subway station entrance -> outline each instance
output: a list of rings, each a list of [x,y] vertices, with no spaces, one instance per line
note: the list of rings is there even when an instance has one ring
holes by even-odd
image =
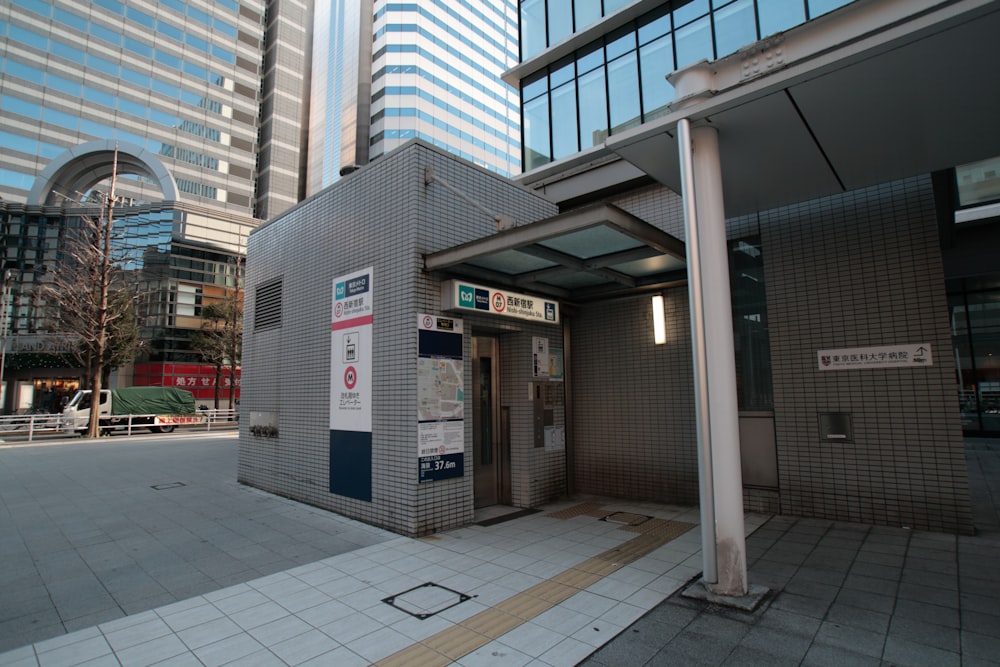
[[[499,364],[499,341],[496,336],[481,336],[472,337],[473,420],[474,502],[476,509],[510,502],[509,441],[503,415],[507,413],[502,409]]]

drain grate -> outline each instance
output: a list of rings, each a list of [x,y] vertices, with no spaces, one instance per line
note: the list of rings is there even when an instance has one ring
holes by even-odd
[[[169,489],[186,486],[186,484],[182,482],[173,482],[169,483],[165,483],[151,486],[152,489],[157,490],[164,490]]]
[[[382,602],[386,603],[421,620],[428,618],[468,600],[473,597],[431,582],[427,582],[398,594],[384,598]]]
[[[483,527],[487,527],[540,512],[542,510],[529,508],[505,514],[477,522],[476,525]]]

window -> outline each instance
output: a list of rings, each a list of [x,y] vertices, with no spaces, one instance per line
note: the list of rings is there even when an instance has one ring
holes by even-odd
[[[848,4],[854,0],[809,0],[809,19],[815,18],[821,15]]]
[[[1000,201],[1000,157],[999,157],[955,167],[955,174],[957,185],[959,207],[967,207]]]
[[[738,403],[740,410],[773,410],[773,403],[770,349],[763,261],[759,237],[749,237],[729,242],[730,272]]]
[[[520,36],[521,58],[525,60],[542,51],[546,48],[546,33],[545,4],[544,0],[522,0],[520,14]]]
[[[703,59],[710,60],[714,58],[709,16],[706,16],[676,30],[675,37],[677,67],[681,68]]]
[[[757,0],[761,36],[764,37],[784,31],[805,21],[805,12],[804,5],[801,0]]]
[[[954,279],[947,282],[949,308],[951,315],[953,354],[955,359],[962,422],[964,433],[980,435],[1000,433],[1000,368],[996,361],[1000,348],[1000,284],[995,277]]]
[[[200,316],[202,303],[202,290],[201,286],[190,284],[181,283],[177,285],[176,308],[176,312],[177,316],[183,316],[191,317]]]
[[[563,62],[538,70],[522,83],[522,114],[525,136],[522,165],[526,171],[569,154],[567,135],[574,130],[578,133],[579,151],[602,143],[609,135],[665,115],[676,93],[665,77],[672,72],[702,60],[710,61],[728,56],[760,38],[793,28],[811,19],[849,4],[851,0],[679,0],[649,4],[657,7],[566,57],[575,61],[576,118],[570,114],[573,89],[569,79],[562,77]],[[521,56],[524,61],[617,11],[646,4],[631,0],[523,0],[520,4]]]
[[[604,68],[599,68],[579,77],[580,134],[580,147],[584,149],[603,143],[608,134],[607,107],[607,95]]]
[[[756,39],[756,27],[754,19],[754,8],[751,0],[738,0],[715,12],[715,40],[717,57],[736,52],[740,47],[753,43]]]
[[[574,6],[576,31],[578,31],[596,22],[602,17],[601,6],[601,0],[575,0]]]
[[[43,74],[37,69],[13,60],[7,60],[5,66],[7,76],[15,76],[22,79],[27,82],[35,83],[41,80]]]
[[[548,41],[549,45],[555,44],[569,37],[573,32],[572,0],[547,0],[548,8]]]
[[[640,110],[640,91],[636,53],[633,51],[608,64],[608,80],[609,84],[608,93],[611,133],[620,132],[640,124],[641,117]]]
[[[579,149],[578,144],[576,86],[574,81],[571,81],[552,91],[552,116],[559,120],[552,127],[552,158],[557,159],[576,153]]]
[[[532,100],[525,103],[523,114],[524,161],[527,169],[535,168],[551,161],[552,157],[549,146],[550,136],[549,111],[549,99],[547,95],[541,95]],[[543,78],[542,83],[547,80]]]
[[[640,75],[642,96],[643,116],[644,122],[666,114],[669,110],[667,106],[675,97],[672,85],[667,81],[666,75],[675,70],[673,63],[672,38],[669,34],[640,47]]]

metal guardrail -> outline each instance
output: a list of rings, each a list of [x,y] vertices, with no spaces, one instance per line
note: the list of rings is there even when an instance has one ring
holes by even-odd
[[[61,432],[61,413],[37,413],[33,412],[13,415],[0,415],[0,439],[6,440],[31,441],[42,435],[51,436]],[[226,409],[199,410],[196,414],[205,418],[203,422],[196,424],[178,424],[177,428],[187,431],[198,430],[208,431],[234,428],[238,426],[238,411]],[[134,430],[150,429],[150,424],[134,422],[140,419],[147,420],[156,415],[121,415],[116,417],[119,421],[115,424],[101,425],[101,431],[106,433],[123,431],[130,436]]]

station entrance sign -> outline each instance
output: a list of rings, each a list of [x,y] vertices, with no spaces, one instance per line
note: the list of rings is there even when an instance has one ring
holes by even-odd
[[[374,301],[373,268],[369,268],[334,278],[332,286],[331,356],[330,381],[330,492],[365,501],[371,501],[372,453],[372,431],[373,323]]]
[[[475,284],[459,280],[442,281],[441,288],[442,306],[443,310],[469,311],[509,318],[513,318],[551,324],[559,324],[559,302],[548,299]]]

